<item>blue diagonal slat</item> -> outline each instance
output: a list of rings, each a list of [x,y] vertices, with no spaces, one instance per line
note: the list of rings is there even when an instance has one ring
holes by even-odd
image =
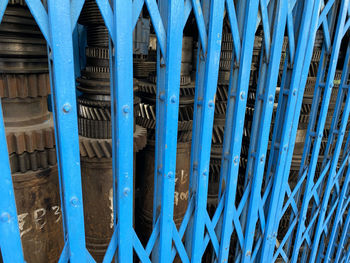
[[[196,0],[192,0],[192,7],[194,14],[195,15],[198,28],[200,41],[202,50],[203,50],[203,54],[206,54],[208,41],[207,28],[204,20],[203,13],[200,1]]]
[[[133,10],[132,19],[132,28],[134,29],[136,25],[141,12],[144,5],[144,1],[146,0],[133,0],[133,5],[132,12]]]
[[[230,23],[234,46],[233,46],[237,62],[240,58],[241,42],[238,26],[238,24],[235,6],[234,3],[234,1],[230,0],[226,0],[226,8],[228,15],[228,16]]]
[[[98,6],[107,28],[110,36],[113,42],[116,44],[115,41],[116,41],[115,34],[114,24],[113,11],[108,0],[96,0],[96,3]]]
[[[76,25],[80,14],[84,4],[85,0],[72,0],[71,3],[71,19],[72,29],[73,31]]]
[[[158,41],[159,46],[162,54],[164,58],[166,58],[167,42],[167,35],[164,24],[159,11],[157,3],[155,0],[145,0],[151,19],[154,28]],[[183,3],[180,4],[183,5]]]
[[[29,9],[36,21],[43,35],[49,46],[51,46],[51,41],[49,29],[49,22],[48,15],[45,8],[40,0],[26,0],[27,5]],[[74,28],[70,31],[73,32]]]

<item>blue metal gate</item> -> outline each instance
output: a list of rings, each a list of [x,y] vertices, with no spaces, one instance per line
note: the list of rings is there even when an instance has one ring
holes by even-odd
[[[141,262],[172,262],[177,254],[185,262],[200,262],[207,247],[211,243],[214,263],[231,260],[238,262],[350,262],[350,215],[349,211],[350,193],[350,137],[348,121],[350,110],[349,81],[350,47],[348,32],[350,25],[350,0],[247,0],[243,1],[223,0],[123,0],[96,0],[110,36],[111,94],[112,116],[114,203],[114,232],[103,261],[111,262],[115,254],[118,262],[132,262],[137,256]],[[47,41],[52,89],[52,99],[59,170],[65,244],[59,262],[95,262],[86,248],[81,183],[72,34],[85,0],[47,0],[47,6],[38,0],[25,1]],[[132,33],[144,4],[147,8],[157,37],[157,73],[156,150],[154,182],[154,207],[152,235],[144,248],[133,227],[133,40]],[[198,30],[198,47],[188,207],[180,228],[176,227],[173,220],[181,58],[183,30],[191,11],[193,12]],[[218,204],[212,217],[207,210],[209,167],[215,104],[222,38],[224,16],[228,17],[233,46],[221,166]],[[4,262],[24,262],[20,237],[3,120],[0,123],[0,247]],[[237,199],[239,169],[255,37],[259,23],[263,30],[263,45],[257,70],[258,82],[256,90],[247,161],[242,194]],[[309,86],[312,87],[308,119],[301,160],[293,161],[293,154],[298,135],[298,123],[303,114],[302,103]],[[310,66],[315,55],[319,59],[313,84],[307,83]],[[9,1],[0,0],[0,22]],[[320,53],[314,50],[316,36],[321,35]],[[339,83],[335,81],[336,71],[340,64],[342,69]],[[336,96],[334,111],[328,111],[332,96]],[[298,172],[290,173],[292,163],[298,163]],[[327,119],[331,122],[330,128],[324,129]],[[346,51],[339,60],[341,48]]]

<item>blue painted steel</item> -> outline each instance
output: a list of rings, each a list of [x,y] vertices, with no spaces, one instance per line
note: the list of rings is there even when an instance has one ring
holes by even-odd
[[[48,15],[45,8],[40,0],[34,0],[28,1],[26,0],[26,3],[29,9],[36,21],[48,45],[51,46],[51,40],[50,35],[49,22]]]
[[[330,258],[333,246],[334,240],[336,236],[339,222],[342,216],[343,208],[350,179],[350,169],[348,169],[341,191],[339,198],[339,202],[332,229],[330,237],[328,242],[327,249],[325,256],[325,262],[327,262]],[[349,90],[344,88],[344,87],[349,75],[349,70],[348,66],[350,62],[350,49],[348,45],[346,56],[344,62],[342,77],[338,93],[336,107],[342,106],[342,102],[344,98],[344,93],[349,94]],[[348,98],[348,95],[344,109],[343,118],[347,119],[349,112],[345,112],[348,110],[348,105],[350,101]],[[334,130],[335,123],[339,121],[334,117],[339,117],[339,113],[342,111],[335,111],[334,115],[338,112],[337,116],[333,117],[332,122],[332,126],[331,130],[335,131]],[[338,131],[340,134],[345,131],[344,120],[342,120],[343,129]],[[328,156],[328,150],[325,151],[325,156]],[[323,253],[321,249],[319,255]],[[340,139],[338,137],[337,144]],[[337,181],[333,182],[337,185]],[[334,133],[333,131],[329,137]],[[338,180],[343,177],[340,176]],[[322,238],[326,237],[324,234]],[[322,246],[323,242],[319,244]],[[328,145],[327,143],[327,148],[329,148]],[[338,155],[341,153],[339,151]]]
[[[221,244],[219,254],[219,262],[224,262],[228,260],[229,248],[232,231],[232,221],[233,221],[240,240],[242,240],[241,227],[233,206],[229,205],[235,203],[236,189],[243,131],[246,103],[247,101],[251,62],[252,59],[255,30],[259,1],[248,1],[245,5],[245,12],[240,14],[238,23],[232,23],[232,32],[236,31],[234,28],[236,24],[240,25],[240,18],[245,14],[243,33],[241,37],[242,41],[241,43],[242,47],[238,50],[241,50],[239,57],[233,58],[237,61],[232,60],[231,76],[229,90],[230,95],[227,108],[225,126],[225,134],[223,147],[222,168],[220,176],[220,192],[224,190],[222,185],[226,185],[225,194],[225,206],[223,216],[221,235]],[[235,38],[240,38],[236,34]],[[239,68],[234,66],[239,64]]]
[[[113,11],[109,3],[109,1],[105,0],[96,0],[96,2],[98,6],[102,16],[104,20],[104,22],[108,30],[110,38],[114,41],[116,40],[115,33],[116,32],[114,28],[114,20]]]
[[[180,72],[181,66],[180,59],[182,50],[183,20],[184,3],[181,1],[169,1],[163,0],[159,1],[159,10],[156,5],[150,4],[155,0],[149,1],[145,0],[151,15],[152,21],[155,26],[160,26],[162,20],[166,31],[166,47],[160,47],[162,54],[158,49],[157,64],[157,103],[156,116],[157,120],[156,131],[156,143],[154,185],[154,207],[153,219],[154,225],[159,216],[160,219],[159,233],[160,231],[159,241],[156,245],[156,252],[152,255],[155,262],[168,262],[171,255],[173,237],[176,229],[173,228],[173,218],[174,200],[177,138],[177,130],[180,84]],[[163,39],[163,34],[157,33],[158,44],[162,43]]]
[[[269,137],[270,126],[272,115],[277,82],[278,72],[280,63],[282,47],[287,16],[287,1],[276,1],[276,6],[272,4],[271,8],[276,8],[270,15],[270,19],[274,21],[272,27],[273,36],[271,49],[269,41],[265,43],[265,49],[266,53],[263,52],[261,56],[262,60],[260,68],[259,80],[256,93],[256,101],[255,103],[250,145],[246,175],[246,179],[252,176],[252,182],[248,212],[248,220],[245,230],[245,237],[244,247],[242,252],[244,257],[243,262],[250,262],[253,248],[254,235],[249,233],[255,233],[256,225],[260,211],[262,206],[261,201],[261,188],[262,184]],[[262,20],[264,27],[264,32],[271,32],[265,27],[270,28],[267,19],[267,10],[266,15],[262,14]],[[260,219],[263,230],[264,228],[263,219]],[[270,38],[270,35],[265,35],[265,38]],[[266,7],[261,9],[265,11]],[[255,247],[256,251],[259,248]]]
[[[118,253],[118,262],[133,262],[133,238],[130,234],[132,230],[133,218],[133,157],[133,118],[133,76],[132,65],[133,61],[132,57],[133,49],[131,33],[133,29],[132,24],[132,0],[116,0],[113,7],[114,11],[114,19],[115,39],[114,43],[115,55],[113,62],[112,72],[114,78],[111,82],[111,107],[113,124],[112,129],[113,155],[113,172],[114,182],[117,186],[114,196],[117,205],[118,227],[117,235]]]
[[[311,158],[309,166],[305,193],[309,193],[313,188],[313,181],[320,148],[321,141],[331,94],[336,67],[336,62],[338,58],[339,50],[343,34],[343,30],[349,1],[345,0],[342,3],[340,8],[341,12],[339,16],[330,59],[331,63],[329,65],[327,77],[325,85],[321,109],[319,114],[319,118],[315,132],[316,136],[314,140],[314,144],[312,150]],[[325,207],[328,203],[330,183],[336,168],[337,163],[331,162],[331,166],[327,182],[328,181],[322,203],[321,210],[318,210],[320,214],[314,239],[313,238],[310,260],[314,261],[316,257],[317,248],[320,236],[321,227],[325,214]],[[298,254],[298,252],[303,240],[303,235],[311,235],[309,231],[305,231],[301,228],[302,224],[299,224],[298,226],[296,243],[293,250],[292,262],[296,262]],[[308,206],[311,199],[311,195],[304,195],[302,206],[302,210],[300,216],[300,220],[305,217]],[[310,141],[310,130],[311,124],[309,124],[305,145]],[[333,156],[333,161],[337,162],[338,158],[337,154],[335,152]],[[313,104],[317,97],[318,87],[315,87],[315,94]],[[306,155],[306,151],[304,149],[304,156]],[[313,224],[309,223],[309,227]],[[304,251],[307,253],[305,248]],[[304,163],[302,159],[302,164]]]
[[[225,0],[211,1],[202,1],[203,18],[208,34],[207,52],[205,55],[202,51],[203,42],[199,45],[198,52],[199,61],[197,65],[196,88],[194,111],[194,116],[192,134],[193,134],[191,160],[191,175],[190,195],[195,197],[195,208],[191,227],[192,237],[188,235],[187,240],[188,248],[191,252],[191,262],[200,262],[203,254],[202,251],[205,226],[205,219],[207,212],[206,208],[208,187],[209,167],[211,144],[211,137],[213,125],[215,101],[220,57],[224,8]],[[198,28],[204,23],[197,20]],[[201,41],[205,41],[204,36]]]
[[[331,0],[324,3],[320,0],[285,1],[251,0],[235,2],[231,0],[158,0],[113,0],[113,9],[108,0],[96,0],[110,35],[110,60],[112,107],[114,198],[114,232],[103,262],[111,262],[115,254],[119,262],[133,262],[133,249],[142,262],[157,262],[173,261],[177,253],[183,262],[200,262],[210,241],[214,250],[213,262],[227,262],[233,230],[238,239],[233,256],[235,262],[273,262],[277,260],[296,262],[300,253],[302,262],[349,262],[350,252],[345,250],[349,245],[350,203],[349,136],[344,144],[343,139],[350,110],[349,86],[348,82],[350,51],[346,55],[336,106],[321,171],[315,183],[314,176],[337,63],[341,40],[350,26],[350,0]],[[59,262],[94,262],[85,245],[78,143],[72,34],[85,0],[48,0],[48,13],[40,0],[25,0],[48,43],[51,78],[65,240],[65,245]],[[157,115],[153,231],[145,247],[143,247],[133,228],[133,117],[132,32],[146,3],[158,40],[157,77]],[[183,30],[192,10],[194,14],[199,33],[192,149],[189,206],[178,231],[173,220],[180,72]],[[233,49],[220,181],[218,207],[211,219],[206,208],[211,143],[225,4],[233,41]],[[0,210],[0,247],[5,262],[24,262],[21,248],[2,117],[0,108],[0,127],[2,176]],[[297,184],[289,185],[288,181],[303,96],[317,30],[320,26],[324,37],[303,157]],[[258,70],[258,83],[250,143],[245,186],[240,202],[236,204],[237,182],[254,39],[257,22],[262,24],[264,45]],[[285,31],[288,35],[288,49],[282,75],[281,86],[268,164],[265,170],[271,121],[282,47]],[[277,235],[281,218],[290,213],[289,226],[281,241]],[[305,218],[311,199],[315,201],[309,221]],[[0,0],[0,19],[4,12],[8,0]],[[341,103],[346,99],[343,111]],[[341,159],[340,152],[345,145]]]
[[[57,154],[60,167],[61,184],[61,188],[65,214],[65,224],[67,233],[66,238],[69,247],[70,263],[79,262],[86,257],[84,226],[80,169],[80,160],[78,144],[78,137],[77,116],[75,94],[75,78],[74,74],[72,33],[70,13],[70,0],[64,0],[59,2],[52,0],[48,0],[49,26],[52,46],[51,46],[53,65],[53,83],[52,94],[54,102],[55,128],[57,131]]]

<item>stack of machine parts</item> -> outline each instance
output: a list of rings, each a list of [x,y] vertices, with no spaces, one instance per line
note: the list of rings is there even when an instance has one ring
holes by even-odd
[[[62,223],[60,207],[60,200],[53,120],[52,115],[48,110],[48,97],[50,93],[50,85],[46,42],[29,11],[23,2],[12,0],[7,8],[0,26],[0,95],[2,104],[9,156],[15,195],[21,239],[26,262],[31,263],[57,262],[64,245]]]
[[[79,19],[79,23],[86,26],[87,32],[86,62],[86,66],[81,72],[81,77],[77,78],[78,85],[77,89],[83,94],[78,97],[78,119],[81,165],[86,241],[87,248],[97,262],[102,262],[111,237],[113,233],[114,211],[113,204],[113,185],[112,152],[111,113],[110,86],[110,74],[109,61],[110,57],[109,40],[108,32],[95,1],[86,1]],[[134,124],[134,154],[145,146],[147,142],[146,129]],[[135,97],[134,106],[134,113],[137,113],[139,98]],[[135,46],[139,46],[138,42]]]
[[[142,241],[146,242],[151,234],[152,228],[153,209],[154,183],[155,145],[156,113],[156,96],[157,92],[156,79],[156,72],[151,72],[147,78],[141,78],[139,75],[138,84],[139,86],[138,93],[141,99],[139,114],[136,119],[137,124],[143,127],[147,128],[148,143],[146,148],[139,153],[137,160],[137,176],[139,191],[141,197],[137,203],[136,208],[137,226],[136,226]],[[190,165],[190,156],[192,133],[193,107],[195,85],[194,80],[191,76],[192,72],[193,57],[193,41],[192,37],[184,37],[183,42],[181,66],[180,100],[179,106],[177,148],[175,186],[174,207],[174,218],[175,224],[179,227],[186,211],[188,202],[188,196]]]

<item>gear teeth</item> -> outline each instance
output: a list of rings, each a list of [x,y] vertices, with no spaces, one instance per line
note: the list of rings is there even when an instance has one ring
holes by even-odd
[[[50,95],[50,83],[49,74],[46,73],[42,74],[0,74],[0,97],[5,98],[17,98],[36,97],[40,97],[38,96],[44,97]]]
[[[156,72],[156,62],[151,61],[139,60],[134,59],[133,67],[134,71],[134,77],[137,78],[148,78],[150,74]]]
[[[138,84],[138,90],[140,93],[144,93],[149,94],[156,95],[157,91],[157,87],[156,84],[144,81],[139,81]],[[195,93],[195,86],[193,85],[183,85],[181,86],[180,87],[180,97],[190,97],[190,96],[194,97]]]
[[[219,125],[215,125],[213,126],[212,143],[215,144],[221,144],[223,143],[224,133],[224,126]]]
[[[313,52],[312,59],[312,60],[310,61],[315,62],[319,63],[322,51],[319,49],[315,48]]]
[[[101,108],[103,107],[91,107],[80,104],[78,104],[78,108],[79,116],[85,119],[93,120],[98,121],[111,121],[111,114],[110,107],[106,108],[108,107]]]
[[[78,121],[79,135],[90,138],[109,139],[112,137],[111,132],[111,122],[109,121],[102,121],[86,119],[82,118],[78,118]]]
[[[108,48],[96,47],[86,47],[85,51],[86,57],[90,57],[102,59],[106,59],[109,60],[109,50]]]
[[[42,152],[46,148],[54,148],[55,144],[55,135],[52,120],[44,124],[30,126],[30,129],[26,127],[26,129],[21,128],[20,130],[16,128],[12,128],[6,129],[6,134],[8,149],[9,154],[14,153],[21,154],[24,152],[33,152],[37,150]]]
[[[23,154],[18,154],[14,153],[10,155],[10,161],[11,173],[15,173],[19,172],[24,173],[30,170],[35,171],[39,169],[45,169],[57,163],[56,153],[56,149],[54,148],[50,148],[52,149],[45,149],[42,151],[35,151],[31,153],[27,152],[21,153]]]
[[[216,102],[215,105],[215,112],[214,110],[215,115],[224,115],[226,114],[226,110],[227,106],[226,102]]]
[[[88,138],[83,136],[79,136],[80,154],[81,156],[91,158],[112,158],[112,139],[102,139]],[[137,125],[135,131],[133,135],[134,141],[134,152],[137,152],[145,147],[147,143],[147,130],[144,128]]]
[[[217,88],[216,96],[216,100],[218,101],[227,102],[228,98],[228,86],[226,85],[219,85]]]

